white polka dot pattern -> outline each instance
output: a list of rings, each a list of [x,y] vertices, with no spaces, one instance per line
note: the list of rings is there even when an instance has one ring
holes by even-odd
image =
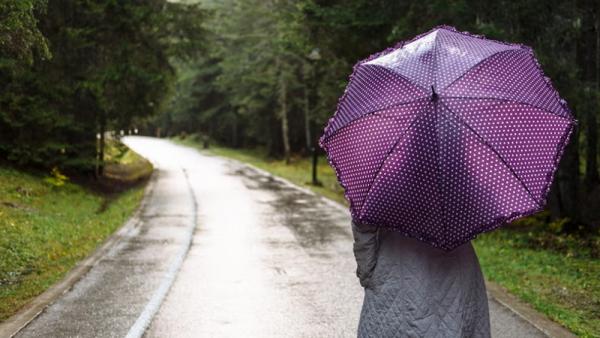
[[[437,44],[437,55],[438,67],[434,84],[437,91],[442,92],[447,86],[455,81],[477,64],[498,53],[513,50],[519,49],[518,46],[503,44],[488,40],[483,45],[481,39],[450,30],[440,29]]]
[[[420,98],[427,98],[429,93],[414,86],[407,80],[399,76],[388,69],[381,67],[370,65],[361,65],[357,69],[346,91],[347,94],[345,98],[340,104],[339,109],[334,120],[328,130],[329,135],[333,133],[341,127],[358,118],[366,114],[388,107],[400,104]],[[408,99],[403,102],[403,97]]]
[[[437,28],[358,63],[336,112],[326,128],[320,143],[325,150],[351,205],[352,216],[355,221],[389,228],[447,250],[451,250],[475,237],[479,233],[492,230],[509,221],[541,210],[559,160],[574,125],[574,121],[566,105],[544,75],[528,47],[489,40],[444,26]]]
[[[444,197],[440,193],[438,186],[440,175],[438,164],[436,124],[436,116],[431,102],[428,109],[420,115],[410,129],[404,135],[391,154],[385,159],[377,176],[373,181],[363,206],[357,216],[362,222],[401,229],[409,234],[432,240],[441,236],[443,218],[442,211]],[[431,151],[422,151],[427,148]]]
[[[351,203],[351,208],[355,213],[362,208],[363,201],[381,165],[398,140],[398,135],[404,134],[411,122],[431,104],[427,98],[418,101],[379,111],[352,122],[341,129],[332,137],[329,147],[334,152],[342,150],[334,155],[335,167],[345,173],[344,187]]]
[[[556,91],[550,86],[545,78],[539,75],[538,65],[530,50],[520,49],[499,53],[489,58],[466,73],[459,79],[447,88],[441,91],[441,95],[448,97],[473,98],[484,98],[488,97],[524,103],[549,111],[562,116],[569,116],[568,110],[558,96]]]
[[[435,45],[439,30],[436,30],[412,42],[406,44],[401,48],[399,48],[383,56],[364,63],[366,65],[377,65],[391,70],[410,80],[415,84],[428,91],[434,80]]]
[[[570,121],[562,117],[551,114],[543,110],[521,103],[487,99],[454,99],[444,98],[443,102],[450,110],[455,113],[479,135],[485,140],[489,147],[495,150],[502,159],[515,173],[531,193],[534,199],[541,204],[545,204],[544,195],[549,179],[549,169],[553,167],[555,161],[557,144],[560,144],[563,137],[571,127]]]

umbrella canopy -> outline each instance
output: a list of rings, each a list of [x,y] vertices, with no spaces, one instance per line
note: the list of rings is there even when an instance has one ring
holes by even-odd
[[[568,108],[543,72],[529,47],[490,40],[443,25],[356,64],[345,92],[320,141],[350,204],[351,214],[355,221],[389,228],[447,250],[452,249],[474,238],[477,234],[495,229],[505,223],[543,209],[552,179],[575,122]]]

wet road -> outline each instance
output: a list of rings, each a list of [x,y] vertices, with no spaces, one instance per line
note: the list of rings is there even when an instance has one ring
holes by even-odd
[[[285,183],[237,162],[206,155],[164,140],[129,136],[125,142],[153,162],[157,170],[140,215],[140,222],[69,291],[22,331],[17,337],[120,337],[145,333],[147,337],[354,337],[363,293],[356,279],[348,214],[346,210],[308,192]],[[492,301],[490,305],[494,337],[535,337],[543,335],[500,305]]]

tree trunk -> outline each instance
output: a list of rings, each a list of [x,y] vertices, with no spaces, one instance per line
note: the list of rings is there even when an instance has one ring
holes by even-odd
[[[579,192],[579,153],[578,149],[579,131],[577,127],[572,134],[571,139],[565,150],[557,175],[558,193],[559,204],[561,209],[557,214],[560,217],[567,217],[573,221],[573,225],[580,221],[579,202],[578,204]]]
[[[238,144],[238,130],[237,121],[237,117],[234,113],[231,126],[231,144],[233,148],[237,148]]]
[[[584,180],[584,185],[586,188],[586,192],[593,190],[599,182],[597,159],[598,130],[596,112],[590,110],[587,114],[586,129],[587,133],[586,138],[587,143],[586,156],[586,174]]]
[[[105,143],[106,121],[106,117],[104,112],[101,113],[99,128],[100,137],[99,141],[98,162],[97,177],[99,178],[103,176],[104,172],[105,147]]]
[[[586,130],[587,128],[586,139],[587,143],[586,156],[586,173],[584,181],[587,192],[592,191],[599,182],[600,180],[598,172],[598,168],[597,159],[598,155],[597,151],[598,147],[598,135],[597,116],[598,112],[596,104],[590,104],[590,109],[587,113]],[[594,47],[592,51],[590,47],[590,53],[594,53],[595,63],[595,87],[595,91],[591,98],[593,102],[597,102],[600,88],[600,18],[599,13],[595,13],[594,18],[594,24],[595,36],[593,36]]]
[[[280,115],[282,135],[284,150],[285,163],[288,164],[290,163],[290,153],[291,151],[290,146],[289,133],[287,105],[287,85],[283,72],[280,67],[279,82],[279,93]]]
[[[303,66],[304,84],[304,117],[306,145],[306,150],[308,154],[311,151],[312,145],[311,133],[310,128],[310,112],[309,89],[309,83],[308,85],[309,78],[308,71],[308,67],[305,62]]]
[[[547,201],[546,205],[550,213],[550,219],[555,220],[561,218],[563,209],[561,200],[560,199],[560,188],[558,182],[558,180],[554,180],[551,186],[551,188],[548,194]]]

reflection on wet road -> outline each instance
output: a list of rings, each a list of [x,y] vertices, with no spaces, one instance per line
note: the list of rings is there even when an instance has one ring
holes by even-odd
[[[125,140],[130,146],[153,162],[157,170],[151,191],[142,210],[140,224],[131,232],[75,286],[20,333],[19,337],[124,337],[147,307],[156,291],[164,281],[174,259],[187,242],[187,235],[197,222],[189,251],[166,297],[149,323],[145,336],[152,337],[355,337],[363,293],[354,275],[355,268],[347,211],[318,197],[237,162],[206,155],[164,140],[131,136]],[[490,303],[496,336],[507,336],[504,324],[518,325],[508,312],[498,311],[498,305]]]
[[[362,293],[355,279],[346,211],[324,205],[320,198],[305,193],[237,163],[207,156],[195,155],[199,165],[188,173],[199,202],[199,222],[193,245],[174,285],[147,333],[148,337],[181,336],[224,337],[297,337],[354,336]]]

